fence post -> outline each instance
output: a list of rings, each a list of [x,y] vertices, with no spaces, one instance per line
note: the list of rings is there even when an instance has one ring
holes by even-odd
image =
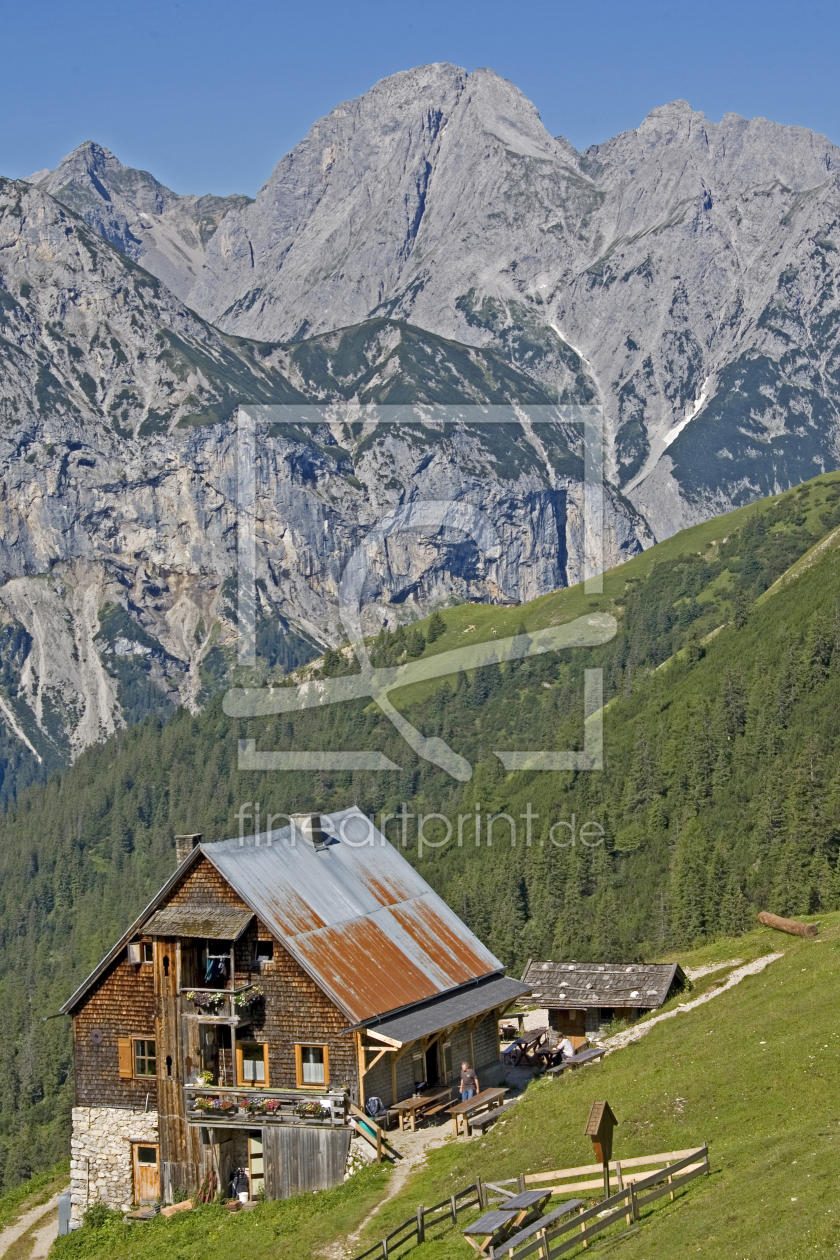
[[[526,1188],[525,1178],[524,1174],[520,1173],[518,1177],[518,1188],[520,1193],[524,1193]]]
[[[387,1239],[382,1239],[382,1252],[383,1260],[388,1260],[388,1250]]]
[[[586,1229],[586,1225],[584,1221],[580,1227],[581,1233],[584,1233]],[[582,1206],[579,1210],[579,1215],[583,1215],[586,1209]],[[587,1248],[588,1245],[588,1240],[584,1239],[582,1245]]]
[[[450,1197],[450,1205],[453,1224],[457,1225],[457,1211],[455,1195],[453,1193]]]
[[[674,1199],[674,1192],[672,1188],[669,1193],[670,1195],[670,1199],[673,1203]],[[673,1181],[672,1175],[668,1175],[668,1185],[671,1186]],[[666,1168],[671,1166],[670,1164],[666,1164]]]
[[[376,1146],[376,1152],[377,1164],[382,1162],[382,1129],[377,1124],[376,1128],[377,1137]]]
[[[425,1212],[424,1205],[420,1204],[417,1209],[417,1231],[418,1245],[423,1243],[425,1240],[425,1223],[424,1214]]]
[[[486,1191],[484,1186],[480,1177],[477,1176],[476,1181],[476,1189],[480,1208],[485,1211],[486,1208]]]
[[[631,1197],[632,1218],[634,1222],[639,1221],[639,1215],[636,1194],[635,1183],[631,1183],[630,1187]]]

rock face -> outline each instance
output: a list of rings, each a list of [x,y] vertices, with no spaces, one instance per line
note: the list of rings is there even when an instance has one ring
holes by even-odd
[[[359,99],[337,106],[277,167],[253,204],[228,213],[209,244],[203,272],[190,298],[196,309],[228,332],[265,339],[307,336],[384,313],[470,345],[495,346],[547,387],[565,388],[564,372],[572,371],[603,400],[610,428],[612,474],[662,538],[681,526],[836,466],[836,280],[840,251],[840,150],[825,138],[803,129],[727,115],[716,125],[681,101],[654,110],[638,128],[579,155],[565,140],[549,137],[534,108],[516,88],[486,69],[469,75],[454,66],[436,64],[387,78]]]
[[[248,196],[178,196],[148,173],[124,166],[109,150],[89,141],[69,154],[54,171],[37,172],[26,181],[44,190],[82,217],[112,244],[157,277],[179,298],[186,300],[203,265],[205,246],[227,211],[249,204]]]
[[[385,318],[297,343],[264,344],[223,335],[185,307],[171,292],[44,191],[27,183],[0,182],[0,458],[3,492],[0,508],[0,752],[8,791],[77,755],[82,748],[150,712],[168,713],[178,702],[195,708],[224,683],[235,658],[237,512],[236,405],[320,402],[325,408],[318,427],[289,424],[266,411],[257,424],[257,638],[262,671],[279,675],[344,637],[337,610],[338,586],[347,558],[384,514],[400,504],[438,498],[482,507],[504,544],[491,556],[480,555],[456,530],[402,538],[375,557],[367,601],[392,626],[451,598],[522,601],[579,578],[590,543],[583,534],[580,433],[553,407],[554,396],[495,349],[462,345]],[[607,497],[605,564],[636,552],[649,535],[627,505],[611,492]],[[480,425],[469,405],[513,402],[542,408],[550,424]],[[361,405],[405,405],[406,426],[376,426]],[[446,427],[436,417],[439,403],[451,407]],[[364,424],[347,424],[346,400]]]

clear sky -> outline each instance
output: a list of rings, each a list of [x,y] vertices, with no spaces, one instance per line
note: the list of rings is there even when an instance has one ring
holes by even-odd
[[[779,0],[646,0],[518,0],[425,0],[421,3],[345,0],[145,0],[131,5],[113,0],[8,0],[0,18],[3,114],[0,123],[0,174],[19,177],[52,166],[83,140],[96,139],[127,164],[147,169],[178,192],[255,193],[280,158],[337,102],[361,94],[381,77],[425,63],[446,60],[471,70],[485,65],[512,81],[535,103],[548,129],[581,148],[639,124],[651,107],[682,97],[716,122],[727,111],[810,127],[840,142],[838,63],[840,5],[819,0],[780,4]]]

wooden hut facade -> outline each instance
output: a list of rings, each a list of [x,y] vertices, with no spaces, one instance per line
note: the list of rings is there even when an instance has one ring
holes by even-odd
[[[353,1122],[348,1101],[362,1107],[375,1095],[385,1107],[414,1093],[418,1084],[456,1084],[461,1060],[470,1061],[488,1085],[501,1076],[498,1019],[529,987],[503,974],[502,966],[358,809],[335,814],[302,816],[280,831],[204,844],[199,837],[181,837],[178,869],[152,902],[62,1009],[73,1018],[75,1073],[71,1174],[74,1221],[96,1200],[114,1207],[230,1188],[235,1169],[248,1193],[278,1197],[337,1184],[344,1175]]]
[[[529,960],[522,979],[532,991],[532,1000],[548,1012],[549,1026],[567,1036],[580,1036],[599,1031],[614,1020],[633,1020],[644,1012],[658,1008],[674,993],[687,985],[686,977],[678,964],[558,962]]]

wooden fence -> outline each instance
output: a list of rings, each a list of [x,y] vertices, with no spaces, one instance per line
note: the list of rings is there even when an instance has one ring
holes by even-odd
[[[541,1260],[554,1260],[581,1244],[587,1245],[590,1239],[622,1220],[631,1225],[639,1220],[640,1209],[667,1195],[672,1199],[676,1190],[698,1176],[709,1173],[708,1152],[705,1146],[686,1154],[684,1158],[650,1174],[636,1177],[624,1188],[573,1218],[524,1241],[521,1246],[507,1247],[504,1242],[488,1251],[489,1260],[523,1260],[534,1255]]]
[[[442,1223],[448,1214],[453,1224],[457,1225],[458,1214],[476,1206],[485,1207],[486,1203],[481,1184],[477,1182],[454,1194],[449,1198],[432,1207],[419,1206],[415,1217],[409,1218],[383,1239],[364,1252],[355,1257],[355,1260],[363,1260],[367,1257],[380,1256],[387,1260],[391,1254],[406,1243],[415,1246],[425,1241],[427,1227]]]
[[[488,1250],[488,1260],[523,1260],[533,1255],[540,1260],[553,1260],[607,1229],[623,1218],[629,1226],[638,1221],[640,1209],[668,1194],[673,1201],[675,1191],[698,1176],[709,1173],[708,1151],[705,1145],[699,1148],[611,1162],[610,1169],[618,1187],[617,1192],[564,1223],[551,1227],[513,1247],[503,1243]],[[490,1182],[478,1181],[431,1208],[419,1206],[415,1217],[409,1218],[384,1238],[353,1259],[362,1260],[375,1256],[387,1260],[399,1249],[407,1245],[413,1247],[425,1241],[427,1227],[442,1223],[447,1217],[457,1226],[459,1214],[475,1206],[485,1210],[492,1200],[496,1206],[528,1187],[545,1187],[554,1196],[582,1190],[603,1191],[603,1168],[597,1164],[545,1172],[520,1175],[516,1178]],[[597,1180],[579,1180],[595,1173],[601,1174]]]

